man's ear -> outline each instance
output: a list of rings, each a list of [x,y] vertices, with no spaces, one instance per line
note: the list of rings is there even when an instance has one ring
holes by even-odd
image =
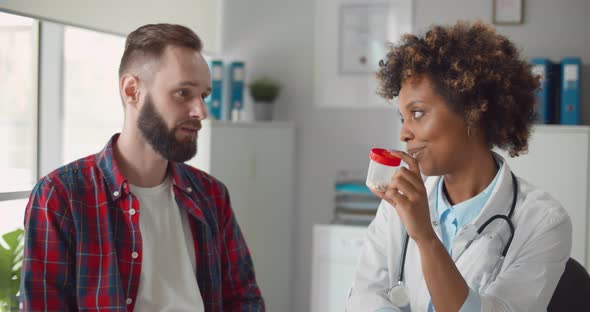
[[[131,74],[124,74],[120,79],[120,87],[121,97],[123,101],[126,105],[130,105],[137,108],[139,101],[140,97],[139,78]]]

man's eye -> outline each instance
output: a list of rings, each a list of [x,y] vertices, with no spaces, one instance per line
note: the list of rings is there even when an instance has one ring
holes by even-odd
[[[189,95],[187,94],[189,94],[187,90],[183,89],[178,91],[177,90],[177,95],[181,97],[185,97]]]

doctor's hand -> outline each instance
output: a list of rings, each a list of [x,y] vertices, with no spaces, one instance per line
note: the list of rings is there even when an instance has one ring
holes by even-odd
[[[399,151],[389,151],[394,155],[402,159],[410,168],[402,167],[393,175],[392,180],[386,191],[382,192],[372,189],[370,190],[377,196],[391,204],[396,210],[407,231],[409,236],[418,244],[437,238],[431,224],[427,193],[421,175],[419,166],[416,160],[405,152]]]

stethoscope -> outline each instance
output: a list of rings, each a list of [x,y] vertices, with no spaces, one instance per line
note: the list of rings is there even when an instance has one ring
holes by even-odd
[[[397,284],[390,289],[389,293],[389,297],[391,301],[401,308],[407,307],[409,304],[409,298],[405,289],[404,275],[405,263],[409,239],[409,235],[406,231],[403,243],[403,247],[399,267],[400,269],[398,275]],[[513,185],[513,198],[511,207],[508,215],[495,215],[490,218],[477,229],[477,234],[466,246],[464,249],[465,251],[471,244],[484,230],[489,224],[498,219],[501,219],[506,221],[510,229],[511,234],[509,239],[501,254],[499,262],[496,266],[502,263],[506,255],[514,236],[514,226],[511,220],[515,207],[516,203],[518,187],[517,180],[514,174],[511,173]]]

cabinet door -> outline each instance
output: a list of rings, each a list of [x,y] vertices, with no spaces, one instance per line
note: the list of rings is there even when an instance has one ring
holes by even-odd
[[[356,267],[362,248],[366,231],[366,227],[335,225],[316,225],[314,228],[313,239],[313,258],[311,300],[311,312],[339,312],[344,311],[346,300],[353,280]]]
[[[211,141],[211,173],[227,185],[236,217],[244,234],[252,255],[258,280],[269,311],[289,311],[291,294],[290,282],[292,239],[292,214],[293,148],[293,130],[291,126],[250,125],[213,126]]]
[[[590,132],[587,127],[537,126],[529,143],[529,153],[515,158],[509,158],[503,153],[511,168],[517,175],[548,192],[561,203],[571,217],[573,229],[572,238],[572,257],[590,268],[586,255],[587,236],[586,231],[588,216],[588,200],[589,148]]]
[[[227,186],[235,213],[242,228],[244,228],[247,216],[245,214],[248,202],[248,196],[251,192],[251,189],[256,182],[253,161],[256,154],[251,142],[252,132],[249,128],[237,128],[226,126],[219,126],[214,124],[211,130],[211,140],[209,148],[209,160],[210,164],[209,173],[221,181]]]

